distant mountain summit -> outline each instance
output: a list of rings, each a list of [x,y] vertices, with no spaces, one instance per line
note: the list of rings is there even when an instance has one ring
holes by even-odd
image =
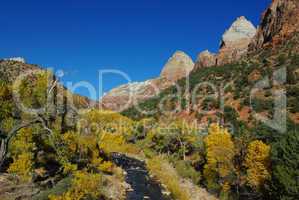
[[[206,50],[200,53],[194,65],[192,60],[188,55],[181,51],[177,51],[167,62],[162,70],[160,77],[143,82],[124,85],[110,91],[101,101],[104,108],[117,111],[121,111],[128,107],[132,107],[133,105],[137,105],[141,102],[158,95],[161,91],[171,86],[176,83],[176,81],[187,76],[198,69],[201,68],[217,66],[222,67],[227,64],[237,62],[243,58],[251,59],[251,54],[268,46],[275,46],[287,41],[299,30],[299,0],[273,0],[271,6],[263,13],[261,23],[258,29],[248,20],[243,16],[236,19],[232,24],[224,33],[221,39],[218,53],[211,53],[210,51]],[[297,48],[299,53],[299,48],[294,47],[293,50]]]
[[[192,59],[185,53],[181,51],[176,51],[173,55],[168,61],[165,65],[161,73],[161,77],[165,77],[167,79],[171,81],[176,81],[181,78],[185,77],[192,71],[194,67],[194,63]]]
[[[136,82],[122,85],[109,91],[100,101],[103,109],[106,109],[116,111],[121,111],[138,104],[139,103],[155,96],[159,94],[161,90],[163,90],[173,85],[176,81],[189,75],[189,73],[194,69],[194,64],[191,58],[185,53],[181,51],[176,51],[168,60],[164,66],[161,73],[160,77],[149,80],[142,82]]]
[[[230,63],[235,61],[239,59],[247,53],[249,44],[251,43],[257,31],[253,24],[249,21],[243,16],[241,16],[234,21],[230,28],[223,34],[222,39],[220,45],[219,53],[217,54],[210,53],[208,50],[200,53],[197,60],[195,68],[207,67],[214,66],[218,66]]]

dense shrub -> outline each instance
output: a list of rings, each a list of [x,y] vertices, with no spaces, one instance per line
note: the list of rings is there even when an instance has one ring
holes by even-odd
[[[201,173],[195,170],[191,165],[191,164],[185,161],[177,161],[175,164],[175,168],[180,176],[184,178],[187,178],[193,181],[194,184],[199,184],[201,180]]]
[[[272,167],[272,179],[270,184],[271,186],[270,194],[272,199],[282,200],[286,200],[297,199],[299,195],[299,131],[291,131],[286,134],[278,141],[273,145],[271,153]]]

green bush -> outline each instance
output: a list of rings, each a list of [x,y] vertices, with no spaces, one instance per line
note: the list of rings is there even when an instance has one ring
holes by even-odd
[[[67,191],[71,186],[72,178],[70,177],[66,177],[68,178],[63,179],[56,184],[53,188],[46,190],[45,190],[41,192],[37,195],[33,197],[32,196],[32,200],[48,200],[48,196],[51,195],[61,195]]]
[[[299,131],[292,131],[283,136],[278,142],[273,145],[271,155],[273,172],[272,173],[271,189],[270,194],[271,192],[272,199],[279,199],[285,200],[298,199],[299,195]]]
[[[251,103],[252,106],[254,111],[256,112],[260,112],[272,110],[274,106],[273,100],[264,100],[255,98],[255,99],[252,100]]]
[[[184,178],[187,178],[193,181],[194,184],[199,184],[199,183],[201,180],[201,173],[195,170],[191,165],[191,164],[184,161],[177,161],[175,164],[175,168],[179,175]]]

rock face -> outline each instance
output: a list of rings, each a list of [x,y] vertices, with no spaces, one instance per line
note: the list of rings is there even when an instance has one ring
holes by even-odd
[[[229,29],[224,34],[222,39],[219,53],[217,57],[217,65],[221,65],[233,62],[234,61],[240,59],[241,56],[247,53],[248,49],[248,46],[251,42],[256,33],[256,29],[252,23],[248,21],[245,17],[240,17],[235,21]]]
[[[123,85],[113,89],[106,94],[100,101],[100,106],[101,104],[102,109],[115,111],[120,112],[132,106],[136,106],[139,103],[150,98],[155,96],[159,94],[161,90],[168,88],[173,83],[168,80],[164,78],[158,78],[154,79],[148,80],[144,82],[136,82]]]
[[[168,61],[164,67],[161,73],[161,77],[163,77],[169,80],[170,81],[177,81],[177,80],[182,78],[188,76],[191,71],[193,70],[194,66],[194,64],[192,60],[188,55],[181,51],[176,51],[174,54]]]
[[[201,52],[198,57],[197,60],[196,65],[195,63],[195,68],[208,67],[214,66],[216,65],[217,59],[216,54],[214,54],[210,52],[207,50],[202,52]]]
[[[233,62],[241,58],[245,54],[247,53],[249,44],[251,43],[256,33],[256,29],[253,24],[249,21],[243,16],[238,18],[224,34],[222,38],[219,53],[215,55],[207,51],[200,53],[197,61],[196,68],[202,67],[219,66],[229,63]]]
[[[254,51],[264,46],[270,45],[274,46],[281,43],[282,41],[286,41],[293,33],[299,30],[299,0],[273,0],[269,8],[263,13],[261,24],[258,29],[257,33],[253,41],[250,45],[250,50]]]
[[[191,58],[182,51],[176,51],[172,57],[168,61],[165,65],[161,73],[160,77],[142,82],[138,82],[126,84],[113,89],[109,92],[100,100],[100,104],[104,110],[106,109],[120,112],[128,108],[141,102],[157,95],[163,90],[169,87],[173,84],[178,80],[189,75],[189,73],[194,69],[194,64]]]

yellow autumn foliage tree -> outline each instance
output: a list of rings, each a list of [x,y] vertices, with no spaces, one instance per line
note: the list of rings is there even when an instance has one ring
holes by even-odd
[[[21,179],[23,181],[30,181],[32,177],[33,165],[33,155],[34,157],[33,151],[35,147],[35,145],[32,139],[33,137],[31,128],[27,128],[19,131],[19,133],[13,140],[11,144],[10,151],[12,155],[13,161],[13,162],[9,167],[8,172],[14,174],[18,175]]]
[[[62,135],[62,139],[64,147],[63,152],[62,152],[65,158],[63,162],[64,171],[66,174],[71,173],[77,169],[76,165],[70,163],[69,161],[74,160],[78,160],[81,162],[85,162],[87,166],[91,169],[95,169],[99,170],[103,172],[111,172],[113,168],[113,164],[111,162],[105,161],[101,157],[100,152],[100,148],[98,144],[99,139],[96,135],[92,134],[85,134],[85,135],[70,131]]]
[[[82,116],[81,117],[82,120],[79,121],[78,128],[81,132],[85,132],[83,131],[87,130],[96,134],[100,134],[103,130],[105,132],[116,133],[126,135],[131,135],[134,127],[134,122],[130,119],[118,113],[110,111],[109,111],[90,110],[90,111]]]
[[[269,170],[270,160],[270,146],[262,142],[262,141],[257,140],[252,142],[248,145],[248,147],[247,152],[245,160],[245,166],[247,169],[247,181],[249,185],[255,189],[259,189],[263,184],[270,176]]]
[[[207,182],[208,188],[215,189],[220,186],[223,192],[229,191],[230,187],[229,181],[229,177],[234,171],[233,160],[235,153],[234,143],[233,142],[230,134],[227,130],[222,128],[216,124],[212,124],[209,128],[209,133],[204,140],[206,147],[206,155],[207,163],[204,167],[204,176]]]
[[[102,178],[101,174],[94,174],[83,171],[78,171],[74,173],[74,179],[72,180],[72,184],[70,189],[62,195],[60,196],[51,195],[49,196],[49,200],[72,200],[93,199],[100,199],[101,194]]]

